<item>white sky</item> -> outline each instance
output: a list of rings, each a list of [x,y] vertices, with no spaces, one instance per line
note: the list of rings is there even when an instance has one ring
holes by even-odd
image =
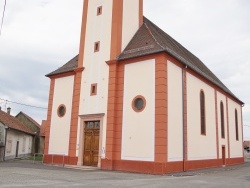
[[[50,80],[43,75],[47,74],[56,69],[78,54],[79,41],[80,37],[81,19],[83,0],[7,0],[7,4],[2,33],[0,37],[0,98],[41,107],[47,107],[49,87]],[[245,139],[250,140],[250,53],[250,0],[211,0],[207,1],[201,0],[144,0],[144,15],[152,21],[199,58],[203,61],[232,92],[245,103],[243,111]],[[19,111],[23,111],[32,117],[40,123],[42,119],[46,119],[46,110],[34,108],[18,105],[0,100],[0,105],[4,111],[9,105],[12,109],[12,115],[16,115]],[[4,0],[0,0],[0,17],[2,16]]]

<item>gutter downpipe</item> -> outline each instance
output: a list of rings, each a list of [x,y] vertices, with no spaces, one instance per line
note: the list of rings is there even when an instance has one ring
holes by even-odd
[[[185,140],[186,136],[185,135],[185,105],[186,107],[185,100],[185,96],[184,98],[185,90],[185,70],[189,67],[186,65],[182,70],[182,110],[183,126],[183,170],[185,173],[186,169],[186,155]]]

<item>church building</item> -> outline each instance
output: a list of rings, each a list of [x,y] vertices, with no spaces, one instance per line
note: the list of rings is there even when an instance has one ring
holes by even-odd
[[[84,0],[83,7],[79,54],[64,65],[46,76],[50,78],[50,86],[46,127],[44,159],[44,163],[76,165],[81,166],[95,166],[101,169],[156,174],[161,174],[229,165],[239,164],[244,162],[242,109],[243,103],[208,69],[204,63],[175,40],[149,20],[143,16],[143,0]]]

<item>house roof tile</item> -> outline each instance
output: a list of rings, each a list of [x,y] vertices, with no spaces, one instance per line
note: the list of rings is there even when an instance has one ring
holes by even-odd
[[[35,134],[27,127],[16,118],[1,110],[0,111],[0,120],[4,125],[9,127],[10,128],[23,132],[33,135]]]

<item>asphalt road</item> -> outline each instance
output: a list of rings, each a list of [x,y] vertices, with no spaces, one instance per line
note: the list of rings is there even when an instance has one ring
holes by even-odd
[[[79,170],[45,165],[37,163],[33,164],[29,161],[9,161],[0,163],[0,188],[25,187],[45,188],[54,187],[67,187],[108,188],[117,187],[124,188],[122,187],[164,188],[169,188],[171,187],[176,188],[180,187],[191,188],[210,188],[215,187],[224,188],[250,188],[250,164],[249,162],[242,165],[204,170],[181,173],[170,174],[162,176],[129,173],[115,172],[96,170]]]

